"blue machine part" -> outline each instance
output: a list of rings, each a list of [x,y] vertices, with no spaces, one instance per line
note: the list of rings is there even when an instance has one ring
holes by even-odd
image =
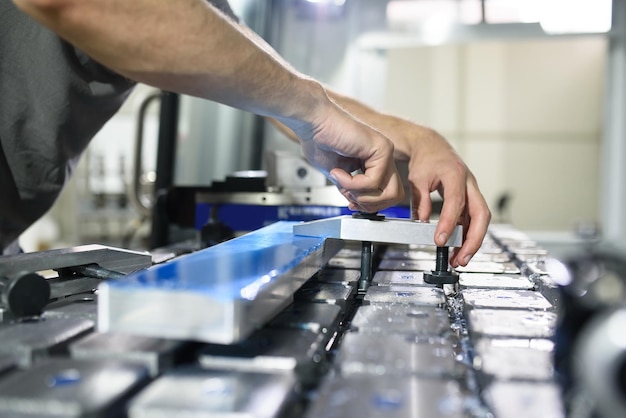
[[[138,272],[119,280],[105,282],[100,287],[98,326],[101,331],[115,331],[166,338],[183,338],[219,343],[230,343],[244,338],[255,329],[260,327],[291,301],[296,290],[322,267],[342,246],[338,242],[325,244],[324,238],[293,236],[293,222],[279,222],[223,243]]]
[[[353,214],[347,207],[310,205],[311,206],[297,205],[283,205],[279,206],[261,205],[235,204],[218,204],[217,213],[218,219],[236,231],[253,231],[278,221],[310,221],[319,219]],[[196,206],[195,227],[198,231],[209,222],[211,210],[213,205],[209,203],[198,203]],[[384,216],[395,218],[410,218],[410,208],[403,206],[395,206],[380,212]]]

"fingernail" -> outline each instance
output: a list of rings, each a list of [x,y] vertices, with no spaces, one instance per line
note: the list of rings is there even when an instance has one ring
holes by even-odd
[[[471,255],[466,255],[463,259],[463,265],[466,266],[469,262],[471,258]]]
[[[438,240],[441,244],[443,247],[446,243],[448,238],[448,235],[444,232],[443,232],[439,234],[437,238]]]

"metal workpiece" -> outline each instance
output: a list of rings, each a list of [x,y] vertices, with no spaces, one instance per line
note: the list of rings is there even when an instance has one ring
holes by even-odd
[[[457,382],[450,380],[424,379],[413,376],[383,376],[361,375],[342,376],[336,375],[329,378],[323,382],[306,418],[344,418],[348,417],[369,418],[377,418],[381,417],[392,418],[461,418],[466,416],[464,396]]]
[[[422,271],[386,271],[380,270],[375,273],[372,282],[380,286],[399,285],[431,286],[424,282],[423,273]]]
[[[296,235],[313,236],[346,240],[367,241],[380,243],[405,244],[434,245],[434,236],[437,223],[395,218],[386,218],[382,220],[373,220],[345,215],[337,217],[305,222],[294,225],[292,232]],[[462,243],[462,226],[457,225],[444,246],[451,247],[460,247]]]
[[[331,334],[317,333],[305,330],[285,329],[264,329],[255,333],[242,343],[231,345],[206,344],[200,350],[198,357],[199,364],[204,368],[215,370],[233,370],[249,372],[263,372],[286,373],[296,375],[301,381],[309,383],[317,378],[326,362],[326,345],[331,338]]]
[[[270,418],[286,417],[293,398],[296,381],[293,376],[285,374],[206,370],[195,367],[187,367],[170,371],[153,382],[139,393],[131,402],[128,409],[128,418],[175,417],[179,416],[225,418],[239,417]]]
[[[562,401],[559,387],[554,383],[542,382],[517,382],[495,381],[487,387],[483,393],[483,397],[495,416],[499,418],[537,417],[546,418],[565,418],[566,416]]]
[[[345,376],[365,374],[372,375],[412,375],[424,377],[449,378],[459,378],[465,370],[465,366],[456,360],[458,347],[454,347],[452,338],[393,334],[386,335],[382,339],[380,334],[358,333],[351,332],[344,335],[336,354],[335,365],[341,375]]]
[[[361,258],[332,257],[334,258],[330,259],[327,265],[328,268],[340,269],[344,269],[359,270],[360,273],[362,266]]]
[[[504,339],[479,339],[474,344],[475,350],[474,367],[489,378],[494,380],[521,381],[550,381],[554,379],[554,368],[553,364],[554,348],[553,342],[549,340],[526,340]]]
[[[331,334],[337,331],[340,325],[342,308],[338,305],[315,303],[299,303],[291,305],[275,317],[272,321],[268,323],[268,327],[273,328],[278,328],[297,329],[311,331],[315,333],[322,333]]]
[[[542,295],[539,292],[527,290],[512,290],[490,289],[467,289],[460,291],[467,308],[492,308],[550,310],[553,309],[553,305]]]
[[[94,328],[94,322],[90,320],[69,318],[33,318],[26,321],[19,321],[0,325],[0,354],[10,355],[22,366],[28,366],[39,360],[59,353],[63,353],[69,342],[85,334]]]
[[[0,276],[6,277],[27,272],[35,272],[47,270],[53,270],[91,264],[96,264],[103,268],[122,273],[129,273],[152,266],[151,256],[147,253],[128,250],[98,245],[85,245],[75,247],[5,256],[0,257]]]
[[[115,417],[124,415],[126,399],[138,388],[147,381],[148,375],[142,366],[119,362],[105,362],[79,361],[67,359],[51,359],[37,364],[28,369],[15,372],[0,380],[0,416],[16,418]]]
[[[112,333],[93,333],[69,345],[70,356],[75,359],[92,360],[118,360],[139,363],[147,369],[152,377],[154,377],[173,366],[177,355],[185,345],[182,341],[155,338]]]
[[[355,291],[352,286],[335,283],[323,283],[312,281],[301,287],[294,295],[294,300],[301,302],[309,302],[331,304],[340,306],[343,313],[344,312],[348,303],[354,296]]]
[[[468,321],[470,333],[484,336],[522,338],[552,338],[555,334],[557,322],[557,315],[553,312],[524,310],[490,309],[474,309],[468,312]]]
[[[345,269],[325,268],[315,278],[317,282],[324,283],[336,283],[346,285],[354,285],[359,280],[360,276],[360,270]]]
[[[402,285],[391,285],[389,286],[371,286],[363,299],[365,304],[387,304],[410,305],[443,306],[446,301],[444,293],[442,289],[434,287],[425,287]]]
[[[389,259],[382,259],[379,265],[379,270],[402,271],[421,271],[421,272],[434,270],[435,266],[435,260],[434,258],[431,260],[411,260]]]
[[[397,247],[391,247],[387,249],[383,256],[383,259],[417,260],[426,261],[431,261],[436,259],[436,254],[433,246],[424,246],[423,248],[417,249],[401,249]],[[472,260],[484,262],[497,262],[499,263],[512,261],[509,255],[505,253],[497,253],[495,254],[478,252],[473,255]]]
[[[485,261],[476,261],[472,260],[465,266],[460,266],[455,268],[456,271],[460,273],[468,272],[469,273],[478,273],[519,274],[521,270],[512,262],[501,263]]]
[[[341,247],[341,241],[318,238],[293,236],[293,222],[279,222],[237,238],[134,274],[120,280],[104,282],[99,289],[99,330],[166,338],[185,339],[222,344],[229,344],[243,340],[255,330],[260,328],[292,301],[294,292],[306,281],[318,272]]]
[[[392,306],[376,304],[374,305],[366,305],[359,307],[350,324],[351,331],[366,334],[399,334],[421,336],[443,336],[451,332],[450,321],[446,310],[439,308],[424,306],[417,307],[409,306]]]
[[[54,302],[48,305],[42,314],[41,317],[45,319],[62,318],[69,318],[88,319],[96,322],[97,318],[97,295],[90,295],[83,297],[76,295],[77,296],[70,297],[58,302]]]
[[[534,289],[535,285],[528,277],[520,274],[505,274],[483,273],[461,273],[459,279],[459,286],[462,288],[482,288],[505,289],[528,290]]]

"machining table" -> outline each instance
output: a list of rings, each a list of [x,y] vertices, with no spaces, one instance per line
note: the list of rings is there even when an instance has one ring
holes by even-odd
[[[425,284],[422,274],[435,266],[435,247],[400,244],[374,244],[372,284],[364,295],[358,295],[360,243],[347,241],[322,257],[309,252],[291,257],[309,266],[304,269],[287,268],[275,273],[283,285],[275,288],[261,310],[251,310],[244,300],[222,304],[221,331],[211,336],[224,341],[203,342],[202,322],[189,322],[190,315],[202,316],[202,304],[221,303],[210,299],[194,299],[193,309],[167,303],[168,299],[152,299],[139,293],[127,303],[146,303],[151,309],[137,313],[109,300],[106,309],[123,309],[117,317],[97,305],[102,291],[67,297],[49,305],[40,317],[21,319],[6,318],[0,324],[0,417],[302,417],[311,418],[528,417],[557,418],[565,417],[552,366],[553,338],[556,325],[556,286],[541,267],[547,253],[523,234],[508,225],[492,225],[483,246],[466,268],[459,268],[459,284],[438,286]],[[167,316],[167,327],[174,327],[177,317],[187,325],[185,331],[200,338],[161,337],[100,331],[116,324],[95,325],[103,312],[132,331],[141,320],[159,329],[153,318]],[[237,334],[225,334],[223,324],[240,320],[246,312],[257,317],[240,322],[251,326],[237,329]],[[135,275],[137,284],[152,286],[157,275]],[[110,298],[112,290],[124,291],[124,284],[107,286],[104,297]],[[149,300],[164,304],[159,312]]]

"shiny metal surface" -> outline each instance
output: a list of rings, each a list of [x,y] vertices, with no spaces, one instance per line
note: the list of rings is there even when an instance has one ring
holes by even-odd
[[[407,285],[430,286],[424,282],[423,273],[422,271],[377,271],[374,276],[372,282],[379,285]]]
[[[394,334],[386,335],[382,338],[376,334],[366,334],[350,332],[345,335],[337,353],[336,366],[344,377],[356,374],[383,375],[412,375],[426,377],[445,377],[452,378],[459,377],[463,371],[463,366],[456,361],[456,353],[450,340],[443,338],[423,338],[419,336],[410,336]]]
[[[340,376],[333,376],[322,383],[319,395],[315,400],[306,418],[344,418],[348,417],[363,418],[458,418],[465,417],[463,395],[457,383],[453,381],[447,381],[432,379],[422,379],[412,376],[384,376],[355,375],[346,377]]]
[[[300,303],[291,305],[275,317],[268,325],[270,328],[283,328],[307,330],[316,333],[334,333],[339,328],[342,310],[340,306],[331,304],[313,303]]]
[[[0,354],[6,354],[11,356],[22,366],[28,366],[40,359],[59,351],[73,339],[85,334],[94,328],[94,322],[86,319],[62,318],[46,319],[45,318],[5,324],[0,324]]]
[[[419,307],[403,306],[389,306],[377,304],[361,306],[357,311],[350,324],[351,330],[363,334],[400,334],[420,336],[442,336],[450,332],[450,320],[446,310],[439,308],[424,306]]]
[[[384,259],[418,260],[435,260],[435,251],[430,251],[426,248],[410,250],[401,249],[392,247],[387,250],[384,255]],[[475,261],[499,262],[497,263],[505,262],[509,262],[510,258],[508,254],[499,253],[497,254],[483,253],[479,251],[471,259]]]
[[[34,272],[94,263],[104,268],[124,273],[129,273],[148,267],[152,264],[150,254],[99,245],[85,245],[75,247],[7,256],[0,257],[0,276],[7,276],[27,272]]]
[[[315,377],[319,366],[325,362],[325,347],[331,336],[323,333],[317,333],[305,330],[285,329],[263,329],[252,335],[243,343],[232,345],[223,345],[207,344],[202,347],[198,355],[198,362],[203,368],[215,370],[233,370],[251,372],[276,372],[293,374],[298,376],[300,380],[309,381]]]
[[[407,219],[390,218],[380,221],[356,218],[349,216],[339,216],[339,217],[324,219],[296,224],[293,228],[293,232],[297,235],[314,236],[347,240],[379,242],[380,243],[434,245],[434,234],[437,224],[435,223],[414,221]],[[456,226],[446,244],[450,247],[460,247],[462,243],[462,226]]]
[[[483,373],[498,380],[523,380],[548,381],[554,378],[553,356],[554,344],[548,340],[536,340],[532,341],[526,340],[496,339],[480,339],[475,342],[476,355],[474,359],[474,366]]]
[[[493,383],[485,390],[484,395],[486,401],[497,418],[511,418],[530,417],[553,418],[565,418],[566,416],[560,396],[558,385],[552,383],[532,382],[498,382]]]
[[[328,263],[328,268],[343,269],[347,269],[360,270],[361,266],[361,259],[352,258],[338,257],[333,257]]]
[[[364,298],[364,303],[375,304],[380,304],[422,305],[433,306],[443,306],[446,300],[443,290],[435,287],[424,287],[401,285],[392,285],[388,286],[371,286]]]
[[[117,362],[89,362],[64,359],[55,359],[36,364],[27,370],[15,372],[0,380],[0,416],[13,418],[34,417],[46,418],[51,417],[105,417],[122,416],[124,409],[124,401],[136,388],[147,380],[148,376],[144,368],[134,365]]]
[[[291,302],[295,291],[321,268],[341,247],[341,241],[318,238],[292,236],[292,222],[280,222],[207,249],[190,254],[115,282],[107,282],[100,286],[99,331],[110,331],[165,338],[187,339],[226,344],[241,341],[268,321]]]
[[[305,285],[294,294],[294,299],[298,301],[302,301],[318,303],[323,303],[337,305],[341,307],[342,311],[345,310],[347,303],[355,294],[355,290],[353,287],[336,283],[332,283],[310,282]]]
[[[491,308],[520,309],[529,309],[548,310],[553,308],[552,304],[542,295],[537,292],[526,290],[511,290],[489,289],[466,289],[461,291],[462,296],[467,306],[471,308]]]
[[[378,267],[382,270],[403,271],[430,271],[435,269],[435,260],[434,258],[431,260],[411,260],[389,259],[383,259]]]
[[[157,379],[141,392],[130,404],[128,417],[133,418],[179,417],[248,418],[277,418],[289,406],[296,382],[292,375],[205,370],[188,367],[172,371]]]
[[[96,296],[94,294],[91,298],[86,298],[86,300],[76,299],[67,303],[58,303],[49,305],[42,314],[43,319],[62,318],[73,318],[88,319],[96,322],[97,318],[97,307]]]
[[[534,285],[529,278],[523,275],[483,273],[461,273],[459,276],[459,284],[461,288],[489,288],[532,290]]]
[[[491,309],[475,309],[468,312],[468,319],[470,332],[486,336],[503,337],[536,338],[552,338],[555,332],[557,321],[557,315],[553,312],[521,310]]]
[[[138,363],[145,367],[153,377],[172,367],[176,353],[185,345],[182,341],[146,337],[112,333],[93,333],[69,345],[70,356],[75,359],[90,360],[117,360]]]
[[[320,272],[317,277],[317,282],[328,283],[338,283],[346,285],[350,285],[354,284],[359,280],[360,276],[360,271],[357,269],[340,269],[326,268]]]

